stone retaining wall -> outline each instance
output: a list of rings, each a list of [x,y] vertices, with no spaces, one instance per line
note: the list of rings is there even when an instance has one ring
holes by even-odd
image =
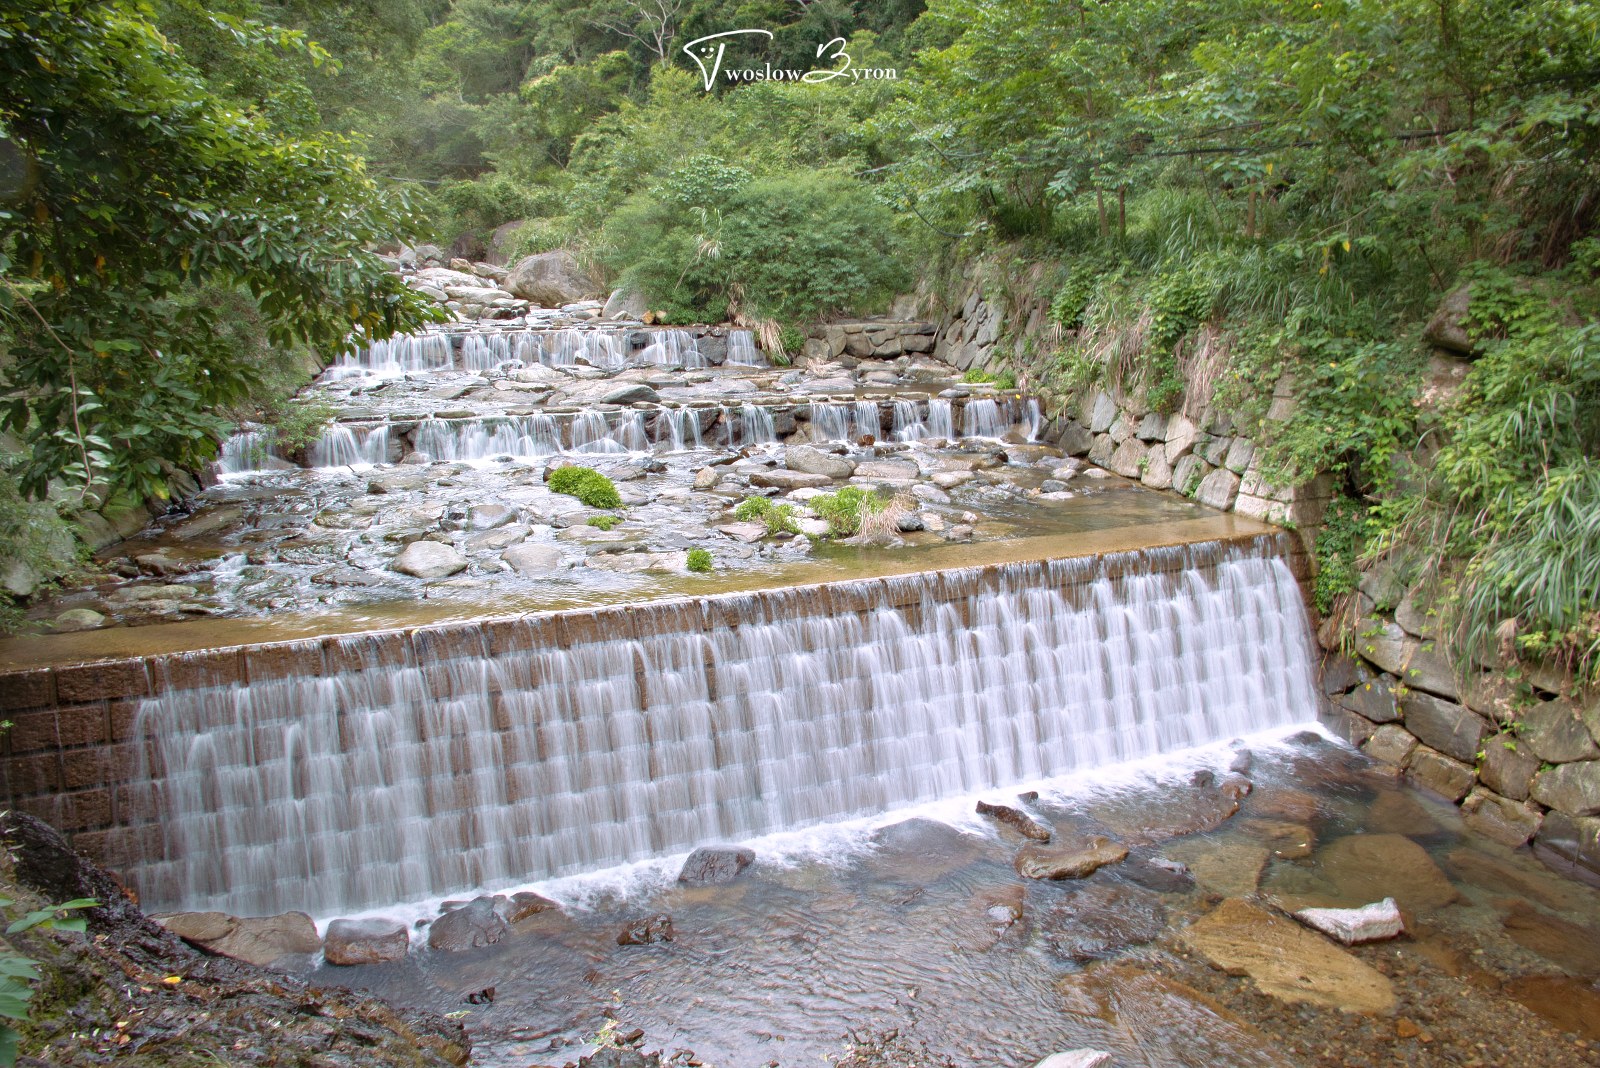
[[[1318,638],[1326,650],[1321,680],[1342,733],[1372,757],[1395,767],[1408,781],[1461,805],[1467,825],[1510,848],[1530,844],[1547,862],[1570,873],[1600,875],[1600,695],[1579,692],[1570,675],[1539,664],[1474,668],[1463,676],[1444,654],[1423,586],[1384,592],[1389,573],[1382,566],[1366,575],[1344,611],[1323,622]],[[1379,611],[1374,595],[1399,605],[1392,611]]]

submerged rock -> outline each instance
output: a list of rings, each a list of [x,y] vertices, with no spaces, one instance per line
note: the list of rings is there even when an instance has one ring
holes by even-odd
[[[755,858],[754,852],[748,848],[723,846],[697,848],[689,855],[678,875],[678,882],[691,886],[724,885],[733,882]]]
[[[616,939],[618,946],[646,945],[663,942],[672,942],[674,938],[673,922],[670,916],[663,914],[653,916],[632,921],[624,925]]]
[[[448,911],[430,925],[428,942],[431,949],[442,952],[459,952],[491,945],[499,941],[508,929],[507,921],[500,914],[492,897],[481,896],[463,906]]]
[[[1112,1021],[1142,1055],[1126,1064],[1249,1066],[1263,1068],[1288,1064],[1279,1043],[1196,988],[1131,963],[1120,962],[1097,965],[1060,979],[1056,984],[1067,1018],[1089,1024]]]
[[[1030,844],[1022,848],[1015,858],[1014,867],[1019,874],[1026,878],[1055,880],[1083,878],[1102,867],[1120,862],[1128,856],[1128,848],[1101,835],[1089,839],[1052,846]]]
[[[389,962],[404,959],[409,949],[409,934],[404,924],[378,919],[360,920],[338,919],[329,924],[323,946],[324,958],[330,965],[349,966]]]
[[[1179,934],[1181,944],[1205,958],[1211,965],[1232,975],[1248,975],[1262,992],[1290,1003],[1303,1003],[1371,1015],[1388,1015],[1394,1008],[1397,996],[1388,978],[1321,936],[1237,898],[1231,898]]]
[[[1158,895],[1128,884],[1110,882],[1087,886],[1056,903],[1037,921],[1050,949],[1060,957],[1080,963],[1107,957],[1129,947],[1153,941],[1164,930],[1168,914]]]

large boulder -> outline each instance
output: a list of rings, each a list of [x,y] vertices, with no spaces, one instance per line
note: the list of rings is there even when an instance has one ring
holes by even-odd
[[[786,448],[784,456],[787,467],[792,471],[825,476],[830,479],[847,479],[855,472],[856,466],[852,461],[811,446],[798,445]]]
[[[620,288],[611,293],[602,311],[602,317],[608,319],[623,318],[642,319],[649,309],[644,297],[634,289]]]
[[[390,962],[404,959],[409,948],[409,936],[405,924],[379,919],[358,920],[338,919],[329,924],[323,948],[325,961],[330,965],[349,966]]]
[[[554,308],[581,300],[602,298],[606,294],[589,274],[580,266],[575,255],[569,250],[560,249],[523,258],[511,269],[505,287],[516,296],[541,306]]]
[[[742,847],[699,847],[690,854],[678,876],[678,881],[694,887],[732,883],[745,868],[756,858],[752,850]]]
[[[453,547],[439,542],[420,540],[409,544],[395,560],[392,566],[394,570],[425,580],[444,578],[465,569],[469,563]]]
[[[313,954],[323,947],[311,917],[302,912],[289,912],[269,917],[239,918],[218,912],[199,912],[151,917],[188,943],[209,952],[261,966],[270,965],[286,957]]]
[[[431,949],[443,952],[458,952],[490,945],[499,941],[508,930],[508,923],[497,908],[495,898],[480,896],[469,903],[445,913],[430,925],[428,942]]]

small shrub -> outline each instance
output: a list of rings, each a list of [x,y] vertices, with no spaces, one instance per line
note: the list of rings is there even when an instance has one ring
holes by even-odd
[[[320,400],[297,399],[291,400],[269,414],[268,423],[273,432],[277,449],[283,456],[301,452],[315,445],[330,421],[338,414],[336,408]]]
[[[799,533],[796,509],[790,505],[775,505],[770,499],[763,497],[752,497],[744,500],[735,508],[734,515],[736,519],[742,522],[760,521],[765,525],[769,537],[782,533]]]
[[[704,548],[695,548],[688,551],[686,566],[688,570],[695,573],[708,573],[712,571],[714,564],[712,554]]]
[[[970,384],[987,384],[995,381],[995,376],[980,367],[973,367],[966,371],[962,378],[963,382]]]
[[[590,468],[579,466],[568,466],[555,469],[548,478],[548,486],[554,492],[575,497],[587,506],[612,510],[621,506],[621,499],[613,483],[609,478]]]
[[[869,517],[885,512],[892,499],[885,494],[847,485],[836,492],[812,498],[810,505],[819,517],[828,522],[830,535],[837,537],[848,537],[859,533]]]
[[[996,376],[993,380],[994,385],[1000,390],[1009,391],[1013,391],[1017,389],[1017,380],[1015,374],[1010,371],[1005,371]]]
[[[621,517],[614,515],[599,515],[588,518],[586,522],[588,526],[595,527],[603,531],[609,531],[622,522]]]
[[[781,328],[778,335],[779,345],[783,354],[791,359],[801,354],[806,340],[806,333],[798,327],[793,325],[786,325]]]

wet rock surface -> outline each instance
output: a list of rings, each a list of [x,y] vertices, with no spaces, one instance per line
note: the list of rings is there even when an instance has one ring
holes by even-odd
[[[1016,856],[1014,866],[1018,874],[1028,879],[1062,880],[1083,878],[1106,866],[1118,863],[1128,856],[1128,847],[1103,836],[1092,836],[1087,838],[1063,841],[1054,845],[1031,844],[1023,847]]]
[[[1137,847],[1127,858],[1075,880],[1026,879],[1012,865],[1020,850],[1037,846],[966,807],[961,827],[918,816],[795,859],[747,866],[733,883],[699,888],[676,881],[676,867],[631,893],[606,889],[581,907],[540,913],[477,953],[415,955],[406,968],[325,969],[333,983],[373,982],[380,991],[448,1011],[465,1010],[486,1066],[575,1065],[607,1018],[613,1035],[644,1034],[636,1049],[684,1065],[691,1047],[706,1064],[806,1063],[825,1055],[857,1068],[1037,1063],[1056,1053],[1100,1049],[1117,1064],[1222,1066],[1427,1065],[1532,1068],[1590,1065],[1600,1051],[1588,1039],[1522,1003],[1515,982],[1542,976],[1521,997],[1591,980],[1524,943],[1582,944],[1581,932],[1545,923],[1547,917],[1593,931],[1600,922],[1600,895],[1470,830],[1457,811],[1394,780],[1366,775],[1365,760],[1326,743],[1252,747],[1252,790],[1236,816],[1209,830]],[[1294,889],[1335,899],[1389,883],[1391,890],[1348,902],[1357,906],[1397,897],[1408,931],[1386,941],[1344,947],[1279,910]],[[1153,826],[1173,798],[1218,791],[1233,755],[1223,752],[1203,787],[1187,773],[1114,793],[1131,826]],[[1109,793],[1061,798],[1046,793],[1015,804],[1075,843],[1103,833]],[[624,926],[671,916],[675,942],[619,946]],[[1407,908],[1401,890],[1441,900],[1440,879],[1452,899],[1426,911]],[[1187,940],[1216,928],[1215,963]],[[1219,889],[1259,877],[1260,886],[1246,902]],[[465,996],[491,984],[498,990],[492,1005],[464,1003]],[[1343,840],[1377,839],[1376,859]],[[1512,899],[1525,899],[1536,920],[1513,914]],[[1195,859],[1201,872],[1186,875],[1173,858]]]
[[[700,590],[709,579],[688,573],[679,553],[696,546],[712,552],[715,574],[770,570],[865,549],[835,544],[805,495],[854,486],[904,498],[896,520],[900,537],[876,539],[872,552],[906,552],[937,545],[1202,516],[1204,509],[1115,478],[1090,478],[1052,446],[1025,443],[1045,426],[1031,400],[978,384],[939,398],[959,372],[919,351],[838,363],[820,359],[789,370],[769,367],[752,346],[743,365],[724,356],[738,330],[644,330],[638,322],[591,320],[595,308],[573,306],[507,323],[462,324],[417,340],[396,340],[358,364],[332,367],[307,395],[340,411],[313,448],[293,461],[272,455],[270,430],[246,427],[224,450],[221,481],[102,557],[103,577],[29,606],[37,625],[67,631],[422,601],[472,603],[514,597],[529,608],[563,603],[579,592],[616,597]],[[546,488],[543,477],[553,465],[592,465],[616,481],[624,502],[619,511],[589,509]],[[760,524],[734,526],[731,510],[745,496],[769,496],[792,507],[807,538],[784,540]],[[621,520],[615,547],[573,534],[605,514]]]
[[[24,814],[0,816],[0,829],[11,857],[0,877],[8,897],[21,893],[34,906],[93,897],[102,904],[88,911],[88,938],[37,931],[11,938],[18,949],[38,962],[49,979],[35,995],[22,1038],[20,1065],[207,1064],[199,1050],[224,1051],[229,1065],[317,1064],[332,1068],[458,1066],[467,1064],[471,1045],[462,1025],[421,1009],[396,1009],[372,996],[310,986],[298,978],[196,950],[143,915],[108,874],[76,856],[54,830]]]
[[[336,920],[329,924],[323,943],[324,958],[330,965],[353,966],[389,962],[404,959],[409,949],[409,935],[404,924],[379,919],[375,920]]]
[[[448,953],[457,953],[489,946],[499,941],[507,932],[509,925],[498,909],[494,897],[480,896],[468,904],[449,910],[428,926],[428,945],[432,950]]]
[[[754,862],[755,856],[752,850],[741,847],[702,847],[693,851],[686,860],[678,875],[678,881],[690,886],[724,885],[735,881],[743,870]]]

